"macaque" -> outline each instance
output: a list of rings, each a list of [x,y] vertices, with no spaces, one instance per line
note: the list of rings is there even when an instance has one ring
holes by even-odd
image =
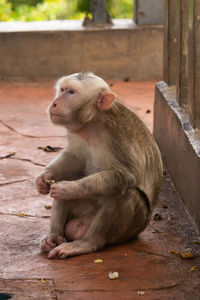
[[[162,162],[160,152],[154,139],[142,121],[132,112],[120,103],[115,94],[111,91],[109,86],[104,80],[90,72],[81,72],[60,78],[56,85],[56,95],[48,109],[50,120],[56,125],[64,126],[67,130],[67,146],[53,161],[48,164],[35,180],[38,192],[45,195],[49,193],[53,200],[50,230],[50,234],[41,240],[41,250],[48,253],[48,258],[58,257],[62,258],[96,251],[106,246],[118,244],[137,237],[145,228],[149,222],[153,207],[158,198],[162,177]],[[47,184],[53,180],[52,184]]]

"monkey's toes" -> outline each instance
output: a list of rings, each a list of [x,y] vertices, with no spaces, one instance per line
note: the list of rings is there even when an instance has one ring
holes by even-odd
[[[62,243],[62,244],[51,250],[48,255],[48,258],[51,259],[55,257],[57,257],[63,259],[68,256],[70,255],[69,251],[67,251],[67,245],[66,243]]]
[[[55,247],[50,246],[46,241],[43,241],[41,244],[40,249],[41,251],[45,252],[49,252]]]

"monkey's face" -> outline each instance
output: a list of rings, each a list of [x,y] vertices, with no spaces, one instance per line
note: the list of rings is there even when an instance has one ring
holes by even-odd
[[[73,129],[70,127],[74,127],[74,126],[76,122],[76,127],[78,126],[77,121],[76,115],[81,103],[80,95],[80,91],[75,87],[70,86],[60,87],[59,93],[55,100],[52,102],[48,109],[49,113],[50,119],[54,124],[62,125],[70,129]]]
[[[109,87],[105,81],[92,73],[90,73],[84,77],[79,76],[81,73],[76,73],[60,79],[56,86],[56,97],[48,108],[50,119],[54,124],[61,125],[73,131],[77,131],[78,130],[93,119],[99,114],[101,110],[105,110],[109,108],[111,104],[115,97],[110,91]]]

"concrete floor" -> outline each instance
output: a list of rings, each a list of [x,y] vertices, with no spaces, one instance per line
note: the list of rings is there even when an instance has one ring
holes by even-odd
[[[53,95],[52,82],[34,83],[8,83],[0,82],[0,154],[1,158],[0,167],[0,299],[9,299],[8,295],[17,300],[32,299],[42,300],[53,299],[61,300],[76,299],[118,299],[122,300],[131,299],[154,299],[200,300],[200,248],[199,239],[192,222],[180,201],[165,171],[160,199],[154,212],[161,215],[161,220],[152,220],[146,229],[137,240],[121,245],[108,248],[100,252],[60,260],[56,259],[48,260],[46,255],[39,252],[39,242],[42,235],[48,232],[49,224],[50,210],[44,207],[52,204],[51,197],[39,195],[34,187],[33,180],[36,174],[57,154],[44,152],[37,147],[46,145],[59,146],[64,146],[64,131],[50,124],[45,111]],[[124,104],[134,110],[152,131],[154,82],[113,82],[112,87],[123,99]],[[175,250],[180,251],[190,247],[197,257],[193,259],[183,259],[178,255],[171,253]],[[110,271],[119,271],[119,278],[111,281],[107,276]],[[102,263],[97,264],[93,261],[98,258],[103,259]],[[14,156],[2,158],[11,152],[16,152]]]

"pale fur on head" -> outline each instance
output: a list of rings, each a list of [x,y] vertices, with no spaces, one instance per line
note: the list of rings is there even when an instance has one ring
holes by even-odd
[[[56,97],[58,97],[61,93],[60,89],[63,88],[71,88],[76,89],[80,92],[83,97],[83,98],[87,98],[90,99],[90,98],[98,95],[100,91],[107,92],[111,92],[109,86],[103,79],[91,72],[79,72],[81,73],[76,73],[61,77],[57,82],[55,87],[56,89]]]

